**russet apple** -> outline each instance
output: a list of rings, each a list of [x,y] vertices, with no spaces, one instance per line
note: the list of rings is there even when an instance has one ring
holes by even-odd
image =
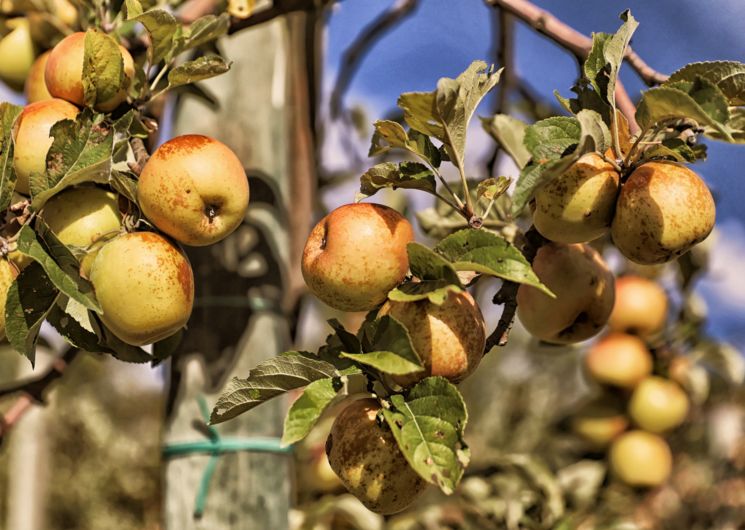
[[[45,79],[48,90],[53,97],[64,99],[80,106],[85,105],[85,95],[82,78],[83,74],[86,32],[76,32],[67,36],[52,49],[45,68]],[[105,101],[96,102],[94,109],[103,112],[109,112],[113,110],[127,99],[127,90],[134,76],[134,62],[131,55],[126,48],[119,45],[119,49],[123,63],[124,79],[123,85],[117,93]]]
[[[665,291],[658,283],[640,276],[629,275],[616,278],[616,297],[614,307],[608,322],[609,328],[613,331],[636,334],[642,337],[651,337],[662,331],[666,322],[668,306],[668,300]]]
[[[614,303],[614,277],[597,251],[587,245],[548,243],[539,249],[533,262],[533,268],[538,277],[557,297],[553,298],[534,287],[521,284],[517,294],[517,315],[528,332],[546,342],[561,344],[573,343],[588,339],[599,332],[606,323]]]
[[[688,414],[689,406],[689,400],[687,395],[677,383],[657,376],[650,376],[639,383],[632,394],[628,407],[629,414],[636,425],[643,429],[651,432],[660,433],[670,430],[682,424]]]
[[[571,417],[570,424],[572,431],[589,443],[593,448],[601,449],[607,446],[618,436],[628,428],[630,422],[622,410],[608,399],[599,399],[586,405]]]
[[[50,133],[52,127],[55,123],[67,119],[74,120],[79,112],[78,108],[63,99],[51,99],[33,103],[26,105],[16,121],[14,127],[14,168],[17,176],[16,191],[23,194],[29,195],[29,180],[32,174],[46,172],[46,159],[47,153],[54,140]]]
[[[562,243],[582,243],[596,239],[608,231],[613,218],[614,207],[619,190],[620,174],[597,153],[590,153],[583,156],[560,176],[552,180],[538,190],[535,195],[535,210],[533,214],[534,225],[540,234],[549,240]]]
[[[8,259],[0,259],[0,340],[5,340],[5,309],[7,298],[8,289],[18,274],[18,269]]]
[[[50,52],[48,51],[39,56],[32,65],[25,82],[24,89],[25,95],[28,103],[52,99],[52,97],[47,88],[44,76],[46,65]]]
[[[311,292],[326,304],[336,309],[346,311],[365,311],[373,309],[386,300],[388,292],[403,281],[408,271],[407,245],[414,237],[412,225],[395,210],[382,205],[370,203],[356,203],[339,207],[320,220],[310,233],[305,246],[302,259],[302,272],[306,283]]]
[[[635,169],[622,187],[618,200],[611,230],[613,242],[625,257],[639,264],[653,264],[662,263],[678,257],[708,236],[715,224],[715,204],[710,191],[704,182],[695,172],[680,164],[660,161],[646,163]]]
[[[63,244],[73,246],[87,248],[104,236],[113,234],[121,230],[122,217],[118,205],[118,198],[116,193],[92,186],[82,186],[68,189],[53,197],[44,205],[40,215]]]
[[[585,358],[585,366],[589,375],[598,383],[625,388],[633,388],[652,372],[653,364],[652,355],[644,342],[637,337],[621,333],[611,333],[601,339],[593,345]]]
[[[11,31],[0,39],[0,79],[15,90],[22,90],[24,83],[35,58],[35,47],[31,37],[29,22],[26,18],[21,17],[6,21]]]
[[[633,430],[619,436],[612,444],[609,456],[611,469],[615,476],[630,486],[641,487],[652,487],[659,486],[667,480],[672,470],[672,453],[666,441],[656,434],[638,430]]]
[[[212,244],[225,238],[239,226],[244,218],[249,203],[249,185],[243,166],[238,157],[226,145],[209,137],[198,135],[183,135],[169,140],[156,150],[145,165],[138,182],[138,201],[143,213],[159,229],[180,242],[192,246],[203,246]]]
[[[175,333],[186,324],[191,313],[194,297],[194,279],[189,261],[177,247],[160,235],[150,232],[135,232],[121,235],[103,245],[96,255],[90,270],[90,279],[103,312],[100,319],[118,338],[129,344],[140,346],[161,340]]]
[[[326,450],[330,466],[339,477],[348,491],[356,497],[370,510],[382,514],[393,514],[405,509],[426,489],[427,483],[411,468],[396,442],[392,433],[386,424],[378,424],[376,417],[381,408],[377,401],[372,399],[355,400],[339,414],[333,425],[326,444]]]
[[[381,307],[378,316],[389,315],[405,326],[409,333],[412,345],[425,365],[425,371],[409,375],[392,377],[400,386],[408,387],[428,376],[442,376],[455,383],[462,381],[475,370],[484,354],[486,335],[486,326],[479,306],[468,292],[450,293],[441,306],[426,300],[411,302],[388,301]]]

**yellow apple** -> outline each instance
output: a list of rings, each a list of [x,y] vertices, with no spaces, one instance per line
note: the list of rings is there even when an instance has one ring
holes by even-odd
[[[521,284],[517,292],[518,317],[529,333],[546,342],[564,344],[586,340],[599,332],[606,323],[612,309],[614,300],[614,277],[597,251],[586,245],[549,243],[539,249],[533,262],[533,268],[538,277],[557,297],[553,298],[533,287]]]
[[[24,18],[10,19],[7,24],[12,30],[0,40],[0,79],[15,90],[22,90],[24,83],[35,58],[35,47],[31,38],[29,22]]]
[[[696,244],[704,240],[713,229],[715,222],[715,205],[709,189],[698,175],[684,166],[673,162],[647,162],[635,170],[622,187],[617,204],[611,232],[614,243],[625,257],[639,264],[654,264],[666,262],[683,254]]]
[[[53,197],[45,205],[40,215],[63,244],[73,246],[87,248],[104,236],[120,231],[122,220],[118,205],[118,196],[113,192],[92,186],[83,186],[68,189]]]
[[[170,336],[185,325],[191,313],[194,296],[194,280],[192,270],[188,260],[176,246],[161,236],[151,232],[135,232],[119,236],[104,245],[98,252],[91,266],[90,277],[99,303],[103,310],[102,321],[118,338],[127,343],[138,346],[155,342]]]
[[[25,82],[24,90],[28,103],[52,99],[52,97],[47,88],[44,76],[46,65],[50,52],[47,51],[39,56],[32,65]]]
[[[619,191],[620,174],[597,153],[590,153],[583,156],[564,173],[539,189],[535,195],[535,210],[533,214],[534,224],[539,233],[549,240],[562,243],[582,243],[596,239],[607,232],[612,222],[616,199]]]
[[[79,14],[77,8],[69,0],[52,0],[52,14],[65,25],[70,28],[74,27],[78,25]]]
[[[45,68],[45,79],[48,90],[53,97],[64,99],[80,106],[85,105],[85,96],[82,78],[85,48],[85,32],[76,32],[66,37],[52,49]],[[134,63],[131,55],[124,47],[119,46],[123,62],[125,77],[125,83],[117,93],[106,101],[96,103],[95,109],[102,112],[109,112],[113,110],[126,100],[128,87],[134,76]]]
[[[605,398],[592,402],[585,406],[570,418],[571,430],[588,442],[596,449],[601,449],[609,445],[614,439],[628,428],[629,422],[623,411]]]
[[[318,222],[307,239],[302,258],[302,272],[306,283],[311,292],[330,307],[345,311],[365,311],[373,309],[386,300],[388,292],[402,282],[408,272],[408,256],[406,246],[414,238],[411,224],[393,209],[374,203],[358,203],[340,206]]]
[[[249,199],[248,181],[242,164],[236,155],[226,145],[209,137],[198,135],[183,135],[170,140],[159,147],[145,165],[138,182],[138,201],[143,213],[159,229],[180,242],[192,246],[203,246],[212,244],[225,238],[237,228],[244,219]]]
[[[14,127],[14,168],[17,176],[16,191],[29,195],[29,179],[33,173],[46,173],[46,155],[53,142],[50,132],[53,125],[58,122],[67,119],[75,119],[78,113],[78,108],[66,101],[59,99],[50,99],[26,105],[16,121]]]
[[[585,358],[585,366],[590,376],[599,383],[625,388],[633,388],[652,372],[653,364],[652,356],[644,342],[635,336],[619,333],[611,333],[601,339],[593,345]]]
[[[654,487],[662,484],[669,478],[672,468],[672,454],[670,448],[663,438],[655,434],[638,430],[634,430],[623,434],[614,441],[610,450],[610,466],[615,476],[630,486],[643,487]]]
[[[668,302],[667,295],[660,285],[653,281],[639,276],[630,275],[621,277],[616,279],[616,300],[608,324],[611,330],[620,332],[636,334],[642,337],[652,337],[663,330],[667,318]]]
[[[660,377],[652,376],[641,381],[635,389],[629,402],[628,411],[630,416],[636,425],[643,429],[651,432],[660,433],[670,430],[682,424],[688,414],[689,406],[689,400],[687,395],[677,383]]]
[[[0,340],[5,340],[5,309],[7,298],[8,289],[18,274],[18,270],[8,259],[0,259]]]
[[[405,509],[425,490],[427,484],[410,466],[398,446],[390,429],[384,424],[378,424],[376,416],[381,407],[373,398],[354,401],[341,412],[335,421],[327,440],[326,449],[330,466],[339,477],[347,490],[360,500],[368,509],[381,514],[393,514]]]
[[[388,301],[380,309],[379,316],[389,315],[399,321],[407,328],[414,348],[424,363],[426,370],[422,372],[405,376],[396,376],[392,378],[403,387],[410,386],[424,378],[431,376],[442,376],[455,383],[462,381],[475,370],[484,354],[486,335],[486,326],[479,306],[468,292],[455,293],[451,292],[443,304],[439,306],[426,300],[411,302],[402,302]]]

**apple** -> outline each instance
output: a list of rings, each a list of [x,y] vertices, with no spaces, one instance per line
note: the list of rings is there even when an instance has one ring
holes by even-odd
[[[40,215],[59,239],[66,245],[87,248],[104,236],[119,232],[122,227],[122,218],[118,205],[118,196],[113,192],[92,186],[82,186],[68,189],[52,197],[44,206]]]
[[[35,58],[35,47],[31,37],[29,21],[25,18],[21,17],[6,21],[11,31],[0,40],[0,79],[15,90],[22,90],[24,83]]]
[[[249,199],[249,185],[242,163],[229,147],[214,139],[199,135],[183,135],[169,140],[156,150],[146,164],[139,179],[137,198],[143,213],[159,229],[180,242],[192,246],[206,246],[224,239],[240,225],[246,213]]]
[[[187,323],[192,310],[194,295],[194,280],[192,270],[188,260],[176,246],[160,235],[150,232],[135,232],[121,235],[103,245],[97,253],[91,266],[90,279],[103,312],[100,319],[117,337],[128,344],[140,346],[161,340],[175,333]]]
[[[670,430],[682,424],[688,414],[689,406],[689,400],[687,395],[677,383],[657,376],[650,376],[639,383],[632,394],[628,407],[629,414],[636,425],[643,429],[651,432],[660,433]]]
[[[397,320],[407,328],[414,348],[426,367],[425,371],[404,376],[396,376],[392,379],[402,386],[408,387],[428,376],[442,376],[454,383],[460,382],[475,370],[484,354],[486,335],[486,326],[479,306],[468,292],[450,293],[441,306],[426,300],[411,302],[388,301],[381,307],[378,316],[389,315]]]
[[[5,309],[7,298],[8,289],[18,274],[18,270],[8,259],[0,259],[0,340],[5,340]]]
[[[611,333],[601,339],[591,347],[585,359],[585,366],[589,375],[599,383],[630,389],[634,387],[651,373],[653,368],[653,361],[651,353],[644,342],[637,337],[621,333]]]
[[[538,190],[535,195],[535,210],[533,214],[533,221],[536,228],[543,237],[552,241],[563,243],[582,243],[596,239],[606,233],[611,225],[616,200],[619,190],[620,174],[597,153],[590,153],[583,156],[560,176],[552,180]]]
[[[34,62],[30,69],[24,85],[24,90],[28,103],[52,99],[52,97],[47,88],[44,76],[46,65],[50,52],[48,51],[39,56]]]
[[[663,438],[655,434],[638,430],[633,430],[619,436],[612,444],[609,455],[611,468],[615,476],[630,486],[641,487],[652,487],[661,485],[669,478],[672,468],[672,454],[670,448]]]
[[[628,428],[630,422],[623,412],[608,399],[599,399],[586,405],[570,418],[570,424],[572,431],[588,442],[592,446],[598,450],[608,446],[614,439]]]
[[[78,24],[79,14],[77,8],[69,0],[52,0],[52,12],[56,18],[68,27],[74,27]]]
[[[310,233],[305,246],[302,259],[302,273],[309,290],[322,301],[333,308],[344,311],[367,311],[375,308],[386,300],[388,292],[403,281],[408,271],[407,245],[414,237],[412,225],[395,210],[382,205],[371,203],[356,203],[339,207],[320,220]]]
[[[14,124],[14,168],[17,176],[16,191],[23,194],[29,195],[29,179],[33,173],[46,173],[46,155],[53,142],[50,132],[53,125],[58,122],[67,119],[75,119],[79,111],[77,107],[66,101],[59,99],[51,99],[33,103],[26,105]]]
[[[53,97],[64,99],[82,107],[85,103],[84,89],[82,80],[85,48],[85,32],[76,32],[67,36],[52,49],[45,68],[45,79],[48,90]],[[134,76],[134,62],[129,52],[124,47],[119,46],[123,63],[125,78],[124,84],[118,92],[108,100],[96,103],[94,109],[103,112],[109,112],[113,110],[126,100],[128,87]]]
[[[376,417],[381,407],[375,399],[363,399],[354,401],[341,412],[334,422],[326,444],[326,451],[330,465],[349,492],[359,499],[367,508],[374,512],[387,515],[399,512],[412,503],[425,489],[427,484],[410,466],[398,446],[391,431],[385,423],[378,423]]]
[[[710,191],[704,182],[696,173],[682,165],[670,162],[657,161],[645,163],[632,172],[620,192],[611,229],[613,242],[625,257],[639,264],[656,264],[666,262],[685,253],[694,245],[704,240],[713,229],[715,222],[715,204]]]
[[[566,344],[585,340],[596,334],[606,323],[614,304],[614,277],[597,251],[587,245],[548,243],[539,249],[533,262],[533,269],[539,278],[557,297],[553,298],[532,286],[520,285],[517,295],[517,315],[528,332],[540,339],[549,343]]]
[[[662,331],[666,322],[668,307],[668,300],[665,291],[658,283],[640,276],[628,275],[616,279],[616,295],[614,307],[608,322],[609,328],[613,331],[636,334],[645,338],[651,337]]]

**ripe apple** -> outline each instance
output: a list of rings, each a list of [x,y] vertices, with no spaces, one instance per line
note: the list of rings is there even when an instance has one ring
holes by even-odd
[[[18,274],[18,270],[8,259],[0,259],[0,340],[5,340],[5,307],[7,299],[7,293],[10,286]]]
[[[66,37],[52,49],[45,68],[45,78],[47,87],[52,97],[61,98],[81,106],[85,104],[84,88],[82,79],[85,47],[85,32],[76,32]],[[113,110],[126,100],[128,87],[134,76],[134,63],[131,55],[124,47],[119,46],[123,62],[125,81],[119,92],[107,100],[96,103],[94,109],[103,112],[109,112]]]
[[[634,430],[623,434],[614,441],[610,450],[610,466],[614,474],[625,483],[631,486],[642,487],[652,487],[660,485],[666,481],[670,475],[672,468],[672,454],[670,448],[663,438],[655,434],[638,430]]]
[[[630,389],[634,387],[652,372],[653,364],[652,356],[644,342],[640,339],[634,336],[621,333],[611,333],[601,339],[593,345],[585,358],[585,366],[590,376],[599,383]]]
[[[15,90],[22,90],[24,83],[35,59],[35,47],[31,38],[29,22],[26,18],[21,17],[7,21],[7,26],[13,29],[0,40],[0,79]]]
[[[410,466],[398,446],[390,429],[384,424],[379,424],[375,418],[381,407],[375,399],[361,399],[353,402],[342,411],[334,422],[326,444],[326,452],[331,466],[349,492],[359,499],[368,509],[381,514],[392,514],[403,510],[423,492],[427,484]]]
[[[614,439],[628,428],[629,422],[623,411],[608,399],[600,399],[587,404],[571,417],[570,422],[571,429],[595,448],[601,449],[609,445]]]
[[[16,121],[14,127],[14,166],[17,178],[16,185],[16,191],[23,194],[29,195],[29,180],[32,174],[46,172],[46,155],[53,142],[50,132],[53,125],[58,122],[67,119],[75,119],[78,113],[78,108],[66,101],[59,99],[50,99],[26,105]]]
[[[484,354],[486,335],[486,326],[479,306],[468,292],[455,293],[451,291],[444,303],[439,306],[426,300],[411,302],[402,302],[388,301],[380,309],[379,316],[389,315],[399,321],[407,328],[414,348],[424,363],[426,370],[420,373],[392,377],[398,384],[405,387],[410,386],[426,377],[433,376],[442,376],[455,383],[462,381],[475,370]]]
[[[539,233],[549,240],[562,243],[582,243],[596,239],[608,231],[612,221],[615,204],[619,189],[620,174],[597,153],[590,153],[583,156],[564,173],[539,189],[535,195],[535,210],[533,214],[533,222]]]
[[[668,306],[668,301],[666,293],[660,285],[654,281],[638,276],[630,275],[621,277],[616,279],[616,294],[615,303],[608,323],[611,330],[620,332],[636,334],[645,338],[653,336],[662,331],[666,322]]]
[[[172,335],[185,325],[191,313],[194,296],[194,282],[192,270],[188,260],[176,246],[160,235],[150,232],[136,232],[121,235],[103,245],[96,255],[91,267],[90,276],[98,301],[103,310],[102,321],[118,338],[127,343],[138,346],[155,342]]]
[[[75,188],[70,188],[51,198],[45,205],[40,215],[63,244],[73,246],[87,248],[104,236],[120,231],[122,220],[118,205],[118,198],[115,193],[91,186],[83,186]]]
[[[713,229],[715,221],[715,205],[709,189],[698,175],[684,166],[675,163],[658,161],[645,163],[634,171],[623,186],[619,196],[611,230],[613,242],[625,257],[639,264],[654,264],[666,262],[683,254],[696,244],[704,240]]]
[[[206,246],[222,240],[235,230],[244,219],[249,199],[248,181],[242,164],[238,158],[226,145],[209,137],[198,135],[183,135],[170,140],[158,148],[145,165],[138,182],[138,201],[143,213],[158,228],[180,242],[192,246]]]
[[[689,407],[689,398],[677,383],[657,376],[650,376],[639,383],[633,393],[629,402],[628,411],[630,416],[636,425],[650,432],[661,433],[679,426],[686,418]]]
[[[388,292],[402,282],[408,270],[407,244],[414,239],[412,225],[393,209],[374,203],[359,203],[340,206],[318,222],[307,239],[302,258],[302,272],[306,283],[311,292],[330,307],[345,311],[365,311],[373,309],[386,300]]]
[[[517,292],[518,317],[529,333],[546,342],[561,344],[578,342],[589,338],[599,332],[606,323],[612,309],[614,300],[614,277],[597,251],[586,245],[549,243],[539,249],[533,262],[533,268],[538,277],[557,297],[553,298],[531,286],[521,285]]]
[[[34,62],[25,81],[24,90],[28,103],[52,99],[52,97],[47,88],[44,76],[46,65],[50,52],[48,51],[39,56]]]
[[[79,14],[77,8],[69,0],[52,0],[52,12],[56,18],[62,22],[66,26],[71,28],[76,26],[78,23]]]

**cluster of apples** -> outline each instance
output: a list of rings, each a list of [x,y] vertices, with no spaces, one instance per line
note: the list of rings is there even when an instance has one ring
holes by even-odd
[[[642,277],[630,275],[617,279],[617,297],[608,325],[609,333],[593,345],[585,358],[585,370],[591,379],[605,389],[602,396],[589,404],[571,419],[572,429],[599,451],[609,448],[610,466],[615,476],[627,484],[638,487],[658,486],[667,480],[671,472],[672,456],[668,444],[661,435],[681,425],[688,414],[689,398],[679,383],[681,376],[669,365],[670,379],[654,372],[655,361],[648,345],[662,333],[666,321],[668,301],[664,290],[654,281]]]
[[[185,325],[191,313],[194,296],[194,279],[189,261],[176,242],[192,246],[210,245],[228,236],[243,220],[249,201],[248,181],[240,160],[227,146],[209,137],[197,135],[183,135],[172,139],[160,146],[145,164],[138,181],[137,205],[146,218],[160,232],[146,231],[125,232],[122,212],[131,210],[126,200],[107,187],[90,183],[69,188],[51,198],[38,213],[63,243],[82,252],[80,275],[91,281],[102,310],[101,321],[122,341],[137,346],[156,342],[173,334]],[[42,82],[35,67],[26,85],[35,100],[24,107],[13,128],[16,193],[28,196],[31,176],[46,172],[47,153],[53,142],[50,132],[54,124],[62,120],[74,120],[84,102],[82,81],[85,33],[74,33],[61,41],[35,64],[43,65],[43,89],[36,84]],[[128,84],[134,74],[132,58],[125,48],[121,48],[126,74],[122,88],[107,100],[94,103],[95,110],[109,112],[126,101]],[[28,260],[16,259],[14,264],[4,259],[0,268],[1,290],[4,296],[17,271]]]
[[[330,307],[345,311],[377,311],[377,316],[390,315],[407,329],[413,346],[425,367],[425,371],[405,376],[391,376],[391,382],[406,389],[427,376],[442,376],[454,383],[460,382],[476,369],[484,352],[486,337],[486,326],[479,307],[468,292],[451,292],[441,306],[428,301],[402,302],[387,300],[388,293],[404,281],[409,269],[407,244],[413,240],[412,225],[395,210],[378,204],[358,203],[341,206],[322,219],[309,234],[302,258],[302,272],[309,290]],[[329,463],[346,488],[370,509],[379,513],[394,513],[406,508],[425,488],[427,483],[409,466],[388,428],[377,421],[380,404],[373,399],[355,400],[345,408],[334,421],[326,446]]]
[[[536,229],[546,238],[559,244],[585,243],[599,238],[610,230],[613,242],[624,256],[634,262],[647,265],[663,263],[680,256],[709,235],[715,224],[715,205],[710,190],[697,174],[681,164],[665,161],[648,161],[635,168],[624,182],[617,170],[597,153],[591,153],[583,156],[562,175],[536,191],[533,218]]]

